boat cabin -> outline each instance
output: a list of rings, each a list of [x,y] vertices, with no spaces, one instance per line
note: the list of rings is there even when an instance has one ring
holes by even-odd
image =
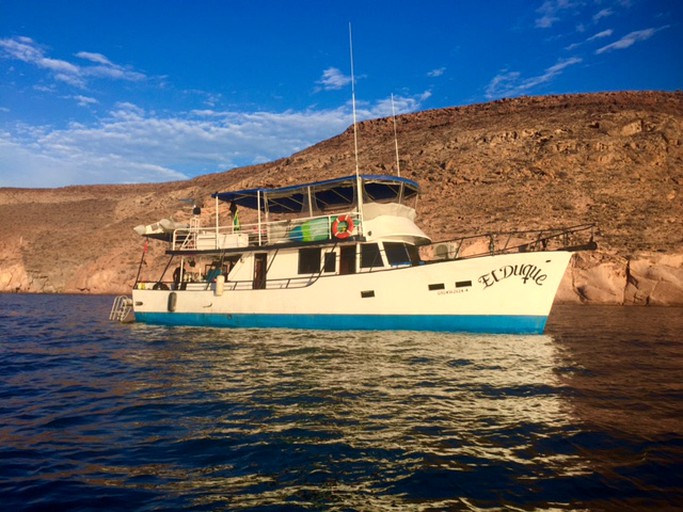
[[[186,289],[205,289],[218,280],[227,289],[258,289],[308,286],[321,277],[387,270],[420,264],[418,247],[430,243],[430,239],[415,223],[415,209],[420,186],[411,180],[389,176],[360,175],[281,188],[262,188],[212,194],[217,203],[214,225],[201,225],[199,214],[193,216],[189,225],[175,226],[164,235],[169,245],[168,253],[176,264],[172,284],[161,280],[154,284]],[[255,210],[257,215],[256,223],[240,224],[240,208]],[[220,203],[227,205],[227,214],[220,214]],[[221,225],[221,218],[229,221]],[[151,226],[164,225],[161,221]],[[140,227],[141,234],[147,227]]]

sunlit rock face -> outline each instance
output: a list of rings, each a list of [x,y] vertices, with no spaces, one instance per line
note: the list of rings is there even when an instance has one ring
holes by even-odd
[[[562,282],[556,298],[557,302],[576,303],[654,305],[666,306],[683,304],[683,254],[641,253],[630,258],[607,254],[601,251],[590,253],[580,253],[575,256]]]
[[[466,234],[595,223],[599,251],[576,255],[558,292],[557,301],[624,304],[683,304],[683,93],[623,92],[565,96],[531,97],[403,115],[396,119],[401,175],[420,182],[423,194],[418,205],[418,223],[435,241]],[[266,164],[207,175],[192,180],[150,185],[78,186],[55,189],[0,189],[0,292],[123,293],[130,289],[142,260],[143,241],[131,228],[167,218],[185,222],[192,212],[183,198],[206,198],[201,219],[212,224],[215,210],[209,194],[219,190],[283,185],[349,175],[355,171],[352,128],[343,133],[286,158]],[[394,121],[379,119],[358,124],[359,162],[362,172],[370,174],[395,174]],[[141,270],[143,276],[157,277],[166,262],[163,243],[151,242]],[[249,212],[240,212],[241,219],[247,223]]]

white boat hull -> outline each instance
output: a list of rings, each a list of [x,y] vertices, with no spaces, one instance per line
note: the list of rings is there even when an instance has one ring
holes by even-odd
[[[312,280],[308,286],[256,289],[232,289],[229,281],[221,294],[214,284],[202,283],[184,290],[164,290],[134,289],[133,296],[136,320],[156,324],[249,328],[260,327],[331,329],[379,329],[516,333],[539,333],[543,331],[556,293],[572,254],[567,251],[543,251],[498,255],[456,260],[449,260],[395,269],[346,275],[322,276]]]

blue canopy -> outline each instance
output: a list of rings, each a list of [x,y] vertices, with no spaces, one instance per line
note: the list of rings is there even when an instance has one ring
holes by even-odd
[[[214,193],[212,197],[244,207],[253,209],[257,209],[259,205],[259,195],[261,210],[273,213],[298,213],[308,208],[309,196],[313,210],[320,211],[350,207],[356,203],[356,175],[346,177],[279,188],[260,188],[229,192]],[[367,202],[401,202],[415,197],[419,192],[419,185],[414,181],[404,178],[394,176],[372,175],[361,175],[360,179],[363,190],[363,200]]]

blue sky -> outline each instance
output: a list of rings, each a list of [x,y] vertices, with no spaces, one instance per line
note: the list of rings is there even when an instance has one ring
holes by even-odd
[[[348,24],[352,25],[358,118],[366,119],[392,115],[391,95],[398,113],[480,103],[504,97],[626,90],[683,90],[683,1],[671,0],[348,0],[344,2],[323,0],[0,0],[0,187],[52,187],[79,184],[158,182],[181,179],[274,160],[341,133],[352,123]]]

